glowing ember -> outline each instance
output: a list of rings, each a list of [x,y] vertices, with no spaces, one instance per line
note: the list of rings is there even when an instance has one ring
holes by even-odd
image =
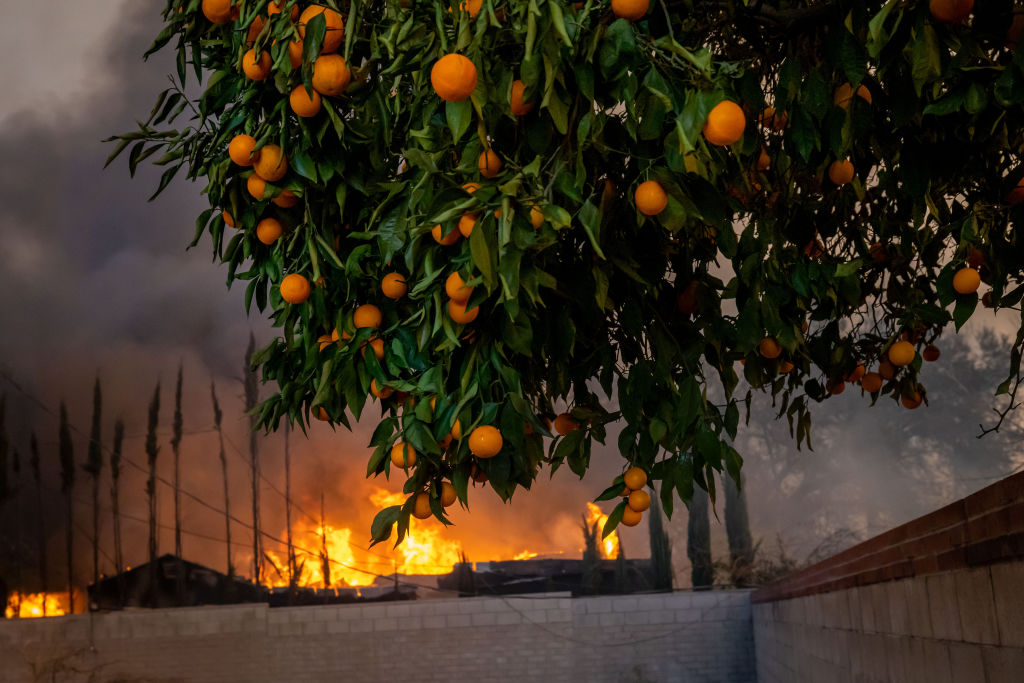
[[[603,514],[598,506],[588,501],[587,505],[588,511],[588,515],[586,519],[588,525],[593,525],[596,521],[599,535],[601,533],[609,515]],[[617,530],[605,538],[602,543],[605,559],[613,559],[617,557],[619,550],[619,541]]]
[[[58,594],[52,593],[31,593],[25,594],[14,592],[9,594],[5,614],[7,619],[18,618],[33,618],[47,616],[61,616],[66,614],[67,602],[67,593]]]

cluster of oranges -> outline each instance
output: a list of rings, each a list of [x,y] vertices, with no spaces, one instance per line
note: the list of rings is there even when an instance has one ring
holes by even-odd
[[[650,495],[644,488],[647,483],[647,473],[639,467],[634,466],[628,469],[623,475],[624,486],[621,495],[625,500],[621,522],[624,526],[633,527],[639,524],[642,519],[643,514],[651,505]]]

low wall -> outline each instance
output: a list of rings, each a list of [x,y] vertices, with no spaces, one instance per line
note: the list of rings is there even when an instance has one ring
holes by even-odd
[[[755,592],[752,596],[758,680],[762,683],[820,681],[960,683],[1024,681],[1024,473],[1015,475],[948,506],[892,530]]]
[[[273,609],[260,605],[128,611],[120,613],[0,622],[0,681],[15,683],[35,681],[141,681],[165,683],[191,681],[299,682],[308,681],[470,681],[482,681],[687,682],[754,683],[754,672],[749,591],[706,592],[572,598],[568,595],[440,600]]]

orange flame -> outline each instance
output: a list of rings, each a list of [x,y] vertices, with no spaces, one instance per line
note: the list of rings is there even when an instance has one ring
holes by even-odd
[[[593,525],[596,521],[599,534],[601,533],[608,519],[608,515],[604,514],[596,504],[587,502],[588,514],[586,521],[588,525]],[[602,543],[605,559],[614,559],[618,556],[619,548],[619,543],[618,532],[616,531],[604,538]]]
[[[512,560],[524,560],[533,558],[538,556],[538,553],[525,550],[513,556]]]
[[[66,614],[67,602],[67,593],[24,593],[14,592],[8,595],[8,600],[5,611],[6,618],[10,619],[17,618],[34,618],[46,616],[61,616]]]

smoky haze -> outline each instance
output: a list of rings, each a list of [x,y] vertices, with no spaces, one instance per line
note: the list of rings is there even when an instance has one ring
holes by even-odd
[[[225,289],[225,270],[211,263],[209,241],[186,253],[196,215],[206,207],[199,186],[178,178],[154,203],[145,202],[160,174],[143,166],[132,181],[122,161],[100,171],[112,147],[101,139],[130,129],[148,111],[173,68],[168,53],[143,62],[141,56],[159,30],[158,8],[152,3],[106,1],[56,20],[46,3],[21,3],[0,30],[4,50],[29,52],[40,31],[56,33],[49,42],[66,46],[59,64],[5,58],[0,113],[0,241],[4,257],[0,272],[0,368],[18,382],[25,394],[0,378],[0,392],[7,395],[7,431],[22,460],[16,500],[0,511],[2,564],[22,566],[27,587],[39,586],[31,570],[35,541],[29,521],[41,513],[50,529],[50,589],[63,585],[56,409],[65,399],[74,426],[75,462],[85,463],[94,377],[103,383],[103,441],[109,447],[116,416],[126,420],[125,457],[145,469],[144,441],[147,403],[158,380],[162,385],[159,471],[171,479],[170,428],[176,368],[184,367],[183,488],[196,496],[183,499],[184,557],[223,570],[223,517],[195,499],[222,508],[221,475],[209,393],[210,380],[216,381],[225,419],[233,515],[249,521],[248,436],[242,401],[242,358],[251,330],[262,347],[274,332],[260,315],[245,316],[241,289]],[[1007,341],[974,333],[971,345],[954,346],[923,378],[940,378],[945,391],[928,394],[932,405],[912,413],[883,402],[873,409],[853,388],[816,410],[815,451],[797,451],[783,423],[772,423],[770,401],[758,395],[749,426],[743,426],[737,444],[747,463],[745,475],[753,533],[773,553],[780,535],[789,553],[805,558],[827,537],[867,537],[983,486],[1022,463],[1012,438],[995,435],[979,442],[973,438],[1005,361]],[[472,513],[456,509],[444,537],[460,545],[474,561],[508,557],[525,550],[579,557],[581,547],[580,515],[623,465],[613,447],[596,447],[588,480],[580,482],[565,468],[505,505],[488,489],[471,490]],[[387,574],[390,561],[366,551],[370,521],[377,510],[369,496],[378,487],[399,492],[400,481],[364,480],[372,418],[349,433],[316,422],[307,437],[292,433],[293,488],[297,505],[316,518],[323,492],[330,525],[353,529],[353,565]],[[146,560],[145,472],[124,464],[121,484],[126,563],[134,565]],[[261,487],[264,532],[284,538],[284,499],[266,481]],[[275,488],[284,489],[282,436],[261,438],[263,471]],[[671,523],[677,586],[690,581],[685,554],[686,511],[679,505]],[[40,435],[45,505],[37,511],[27,461],[30,432]],[[104,456],[101,572],[112,572],[108,454]],[[173,550],[171,490],[158,486],[161,553]],[[235,568],[248,574],[250,535],[243,523],[232,525]],[[89,483],[79,467],[74,496],[80,530],[89,529]],[[84,531],[76,533],[76,579],[82,584],[91,576],[91,547]],[[627,557],[648,556],[647,525],[622,532]],[[724,554],[724,526],[712,517],[716,558]],[[70,72],[58,82],[46,77],[66,64]],[[315,549],[316,539],[305,533],[295,543]],[[297,510],[292,517],[307,528],[313,522]],[[282,557],[283,547],[268,541],[268,547]]]

